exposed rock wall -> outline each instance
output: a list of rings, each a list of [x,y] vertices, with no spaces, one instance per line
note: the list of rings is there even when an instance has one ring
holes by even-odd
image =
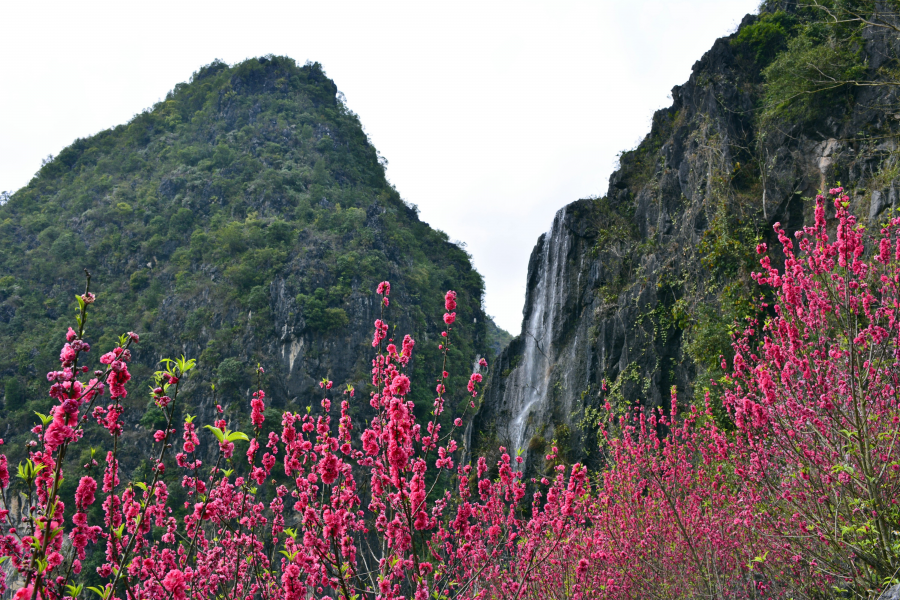
[[[599,464],[597,425],[607,401],[620,413],[634,406],[669,408],[671,389],[676,388],[680,404],[703,392],[720,352],[728,353],[727,319],[741,312],[730,305],[753,295],[748,275],[757,260],[752,251],[756,237],[772,240],[772,225],[778,221],[790,232],[801,227],[813,206],[809,199],[828,183],[842,182],[855,190],[854,212],[875,222],[886,208],[897,206],[896,86],[860,87],[850,105],[836,107],[826,117],[800,123],[783,120],[761,125],[757,115],[763,86],[759,67],[740,56],[730,38],[719,39],[695,66],[688,82],[672,89],[673,105],[654,114],[651,132],[636,149],[624,154],[604,197],[579,200],[559,210],[548,233],[540,236],[530,259],[522,332],[498,358],[473,427],[472,452],[489,454],[501,445],[524,454],[529,475],[546,471],[545,456],[555,440],[562,459]],[[882,62],[898,57],[897,36],[875,29],[866,33],[864,51],[873,79]],[[707,331],[718,325],[725,335],[713,340]],[[747,16],[740,27],[752,25],[757,17]]]

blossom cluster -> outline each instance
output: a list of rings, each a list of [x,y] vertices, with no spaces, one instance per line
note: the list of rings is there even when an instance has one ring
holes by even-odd
[[[371,385],[367,406],[354,406],[355,389],[350,385],[336,398],[331,397],[334,382],[326,378],[319,384],[324,396],[315,411],[283,413],[279,425],[266,423],[266,392],[257,388],[248,402],[253,436],[230,429],[233,422],[218,404],[214,421],[201,429],[190,414],[177,423],[179,392],[195,363],[191,359],[164,360],[149,396],[167,419],[164,427],[154,432],[150,479],[125,481],[119,457],[132,349],[140,337],[130,332],[98,361],[105,367],[83,382],[89,368],[78,365],[90,348],[81,331],[70,329],[60,355],[61,369],[48,374],[51,395],[58,403],[34,430],[37,439],[20,474],[31,504],[17,516],[6,506],[0,516],[10,527],[0,541],[0,555],[9,558],[16,572],[16,600],[75,598],[84,593],[84,581],[99,578],[106,584],[91,588],[103,598],[166,600],[189,598],[379,598],[482,597],[486,585],[504,595],[523,588],[507,567],[520,554],[528,565],[540,559],[529,539],[561,539],[586,486],[586,471],[578,465],[547,482],[547,503],[526,518],[526,487],[516,461],[504,450],[492,474],[483,458],[474,466],[460,463],[459,416],[448,431],[443,416],[449,373],[443,369],[429,421],[420,424],[415,404],[408,398],[414,384],[408,372],[417,342],[407,334],[395,345],[383,314],[375,323]],[[110,439],[99,479],[91,473],[97,461],[72,466],[65,456],[94,422]],[[445,366],[457,307],[457,294],[446,293],[441,344]],[[60,485],[65,477],[78,477],[73,516],[67,519]],[[180,486],[188,499],[181,508],[171,505],[171,486]],[[484,377],[478,371],[470,375],[467,392],[474,397]],[[389,308],[390,283],[379,284],[382,312]],[[5,455],[0,458],[0,485],[10,484]],[[95,574],[84,572],[85,559],[101,555]],[[218,446],[215,464],[204,464],[204,449]],[[90,508],[99,502],[103,513],[95,523]],[[81,305],[79,323],[83,323],[92,298]],[[353,416],[358,413],[371,415],[366,423]],[[236,445],[247,444],[241,460]],[[97,401],[108,394],[110,401],[103,405]],[[483,358],[476,369],[488,368]]]
[[[83,597],[86,581],[103,581],[90,589],[104,600],[180,600],[190,598],[390,600],[440,598],[476,599],[787,598],[873,597],[898,580],[900,560],[900,218],[891,216],[873,236],[848,212],[849,198],[840,187],[831,189],[834,217],[826,218],[827,196],[817,197],[814,223],[791,236],[777,223],[773,229],[784,254],[783,267],[758,243],[761,269],[752,279],[774,298],[734,336],[734,361],[722,358],[724,427],[711,397],[682,411],[674,388],[669,412],[613,406],[606,380],[599,388],[602,469],[593,475],[581,464],[568,464],[556,444],[545,456],[546,469],[527,478],[522,451],[500,447],[495,462],[465,452],[462,430],[486,377],[488,361],[479,358],[465,390],[448,390],[447,358],[461,311],[455,291],[446,292],[438,346],[444,360],[428,416],[409,397],[424,382],[412,377],[416,342],[409,334],[396,344],[387,323],[391,285],[378,284],[381,314],[374,324],[371,376],[367,392],[323,378],[318,406],[268,419],[261,366],[249,405],[248,434],[232,428],[243,421],[218,404],[211,424],[200,427],[190,414],[178,419],[179,392],[196,363],[189,359],[164,360],[149,396],[167,420],[153,435],[152,456],[144,477],[122,475],[119,461],[132,347],[140,338],[131,332],[92,369],[82,364],[90,350],[82,326],[94,295],[80,295],[78,327],[67,331],[58,369],[47,374],[53,406],[34,428],[27,458],[17,469],[21,504],[0,507],[0,552],[14,574],[0,586],[15,585],[15,600],[68,600]],[[109,442],[103,463],[73,464],[69,448],[82,442],[86,427],[96,427]],[[11,481],[7,457],[0,454],[0,488],[8,491]],[[66,476],[78,482],[72,498],[64,497],[60,486]],[[454,397],[463,410],[447,419],[447,402]]]

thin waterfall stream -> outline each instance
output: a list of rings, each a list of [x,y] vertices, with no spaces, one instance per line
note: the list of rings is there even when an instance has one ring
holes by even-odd
[[[533,421],[540,422],[549,411],[549,389],[552,369],[555,364],[553,342],[555,327],[566,278],[567,265],[566,260],[571,238],[564,226],[566,208],[562,208],[556,214],[550,231],[543,236],[535,281],[536,285],[529,289],[530,298],[526,300],[526,307],[531,308],[523,321],[522,335],[526,338],[522,361],[516,368],[506,394],[511,417],[506,434],[513,452],[526,454],[528,440],[535,434]]]

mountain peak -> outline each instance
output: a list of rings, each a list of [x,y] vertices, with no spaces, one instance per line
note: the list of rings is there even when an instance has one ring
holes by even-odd
[[[176,85],[164,100],[124,124],[74,142],[40,170],[37,176],[0,208],[0,310],[0,376],[7,398],[0,415],[24,431],[30,427],[30,399],[40,397],[33,374],[53,368],[55,347],[87,267],[99,300],[88,329],[92,346],[107,350],[124,330],[141,332],[133,375],[148,383],[160,357],[182,353],[200,360],[189,403],[191,409],[240,400],[251,385],[252,366],[265,364],[274,407],[304,405],[317,399],[317,383],[323,376],[364,389],[369,378],[372,324],[381,312],[373,291],[380,280],[392,281],[391,316],[403,332],[423,341],[440,337],[443,292],[454,288],[460,297],[459,328],[449,369],[464,392],[471,356],[488,355],[491,340],[482,306],[483,282],[463,250],[423,222],[388,182],[376,151],[318,62],[299,66],[290,58],[269,56],[229,66],[217,60],[199,69],[189,82]],[[423,374],[441,372],[437,344],[422,343],[411,366]],[[142,397],[129,398],[135,427],[152,427],[154,411]],[[410,397],[428,408],[433,399],[428,389],[419,389]]]

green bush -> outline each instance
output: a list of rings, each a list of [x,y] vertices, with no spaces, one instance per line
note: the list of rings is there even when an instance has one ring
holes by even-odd
[[[197,337],[200,333],[203,327],[208,326],[212,320],[212,311],[206,307],[201,307],[191,312],[188,316],[185,322],[185,334],[188,339]]]
[[[16,377],[10,377],[6,379],[4,386],[4,399],[7,410],[14,410],[21,407],[25,404],[27,396],[25,385]]]
[[[161,429],[165,427],[167,421],[164,412],[152,402],[149,402],[146,409],[139,422],[142,427],[148,430],[153,431]]]
[[[305,320],[307,329],[322,333],[342,328],[349,324],[349,319],[345,311],[340,308],[328,308],[328,294],[324,288],[317,288],[312,295],[298,295],[297,301],[302,310],[302,314]]]
[[[247,296],[246,303],[250,309],[258,311],[268,307],[269,301],[267,288],[263,286],[256,286],[251,289],[249,294]]]
[[[818,21],[812,21],[798,28],[799,34],[787,42],[785,50],[776,56],[763,72],[766,81],[763,118],[778,116],[804,122],[815,120],[831,110],[838,103],[851,95],[858,80],[865,79],[867,68],[860,36],[860,30]]]
[[[219,365],[216,372],[217,378],[217,386],[223,391],[230,391],[236,388],[246,380],[246,365],[242,362],[234,358],[224,358]]]
[[[140,270],[133,273],[130,277],[129,283],[130,287],[133,291],[139,291],[145,288],[149,284],[150,278],[148,272],[145,270]]]
[[[53,256],[59,259],[71,259],[83,253],[83,245],[78,237],[69,231],[60,235],[53,243],[51,247],[51,252]]]
[[[272,244],[278,245],[288,243],[293,240],[294,232],[293,227],[288,222],[281,220],[276,220],[269,224],[267,231],[267,235]]]
[[[797,18],[779,9],[774,13],[762,13],[755,23],[742,28],[732,40],[731,45],[749,56],[762,67],[767,66],[787,45],[788,40],[797,26]]]
[[[189,209],[184,207],[179,209],[172,216],[169,223],[170,230],[181,233],[184,233],[192,229],[193,217],[193,212]]]

